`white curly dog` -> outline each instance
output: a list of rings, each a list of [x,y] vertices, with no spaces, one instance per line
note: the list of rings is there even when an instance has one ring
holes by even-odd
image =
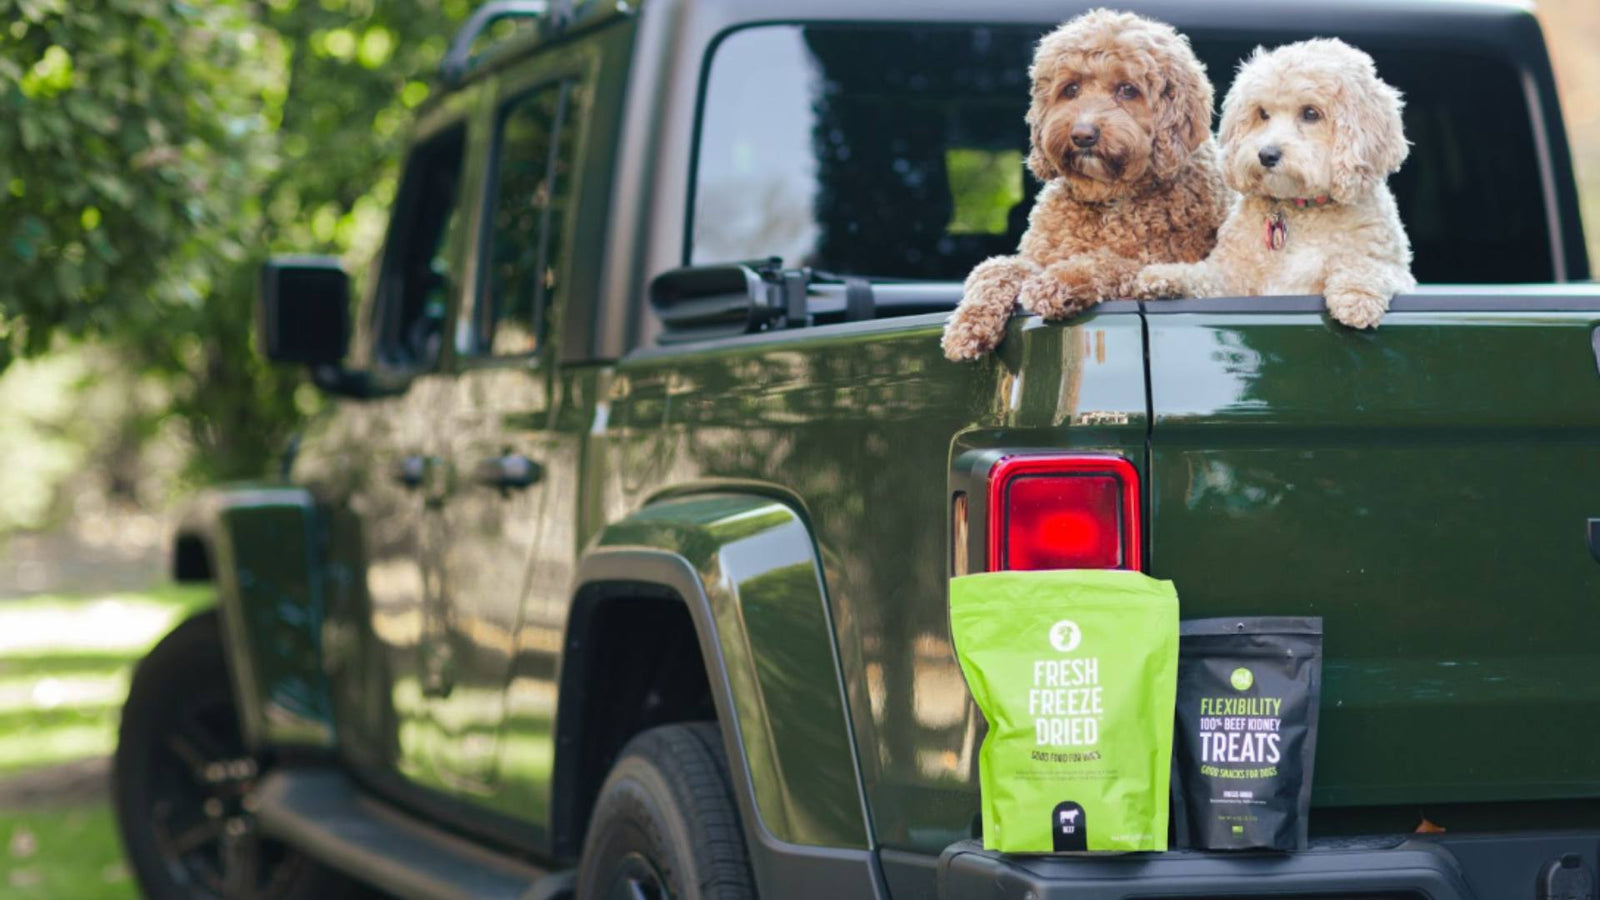
[[[1353,328],[1375,328],[1394,295],[1416,287],[1410,271],[1411,248],[1386,181],[1409,153],[1401,121],[1402,100],[1398,91],[1378,78],[1371,56],[1336,39],[1314,39],[1267,50],[1259,47],[1242,65],[1224,101],[1220,130],[1223,178],[1239,193],[1209,256],[1199,263],[1163,263],[1143,267],[1137,278],[1137,291],[1142,298],[1322,294],[1333,319]]]

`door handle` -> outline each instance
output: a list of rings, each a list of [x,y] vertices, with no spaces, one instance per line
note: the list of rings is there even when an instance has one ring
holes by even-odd
[[[421,486],[425,480],[428,463],[427,458],[421,455],[410,455],[402,459],[396,467],[395,478],[404,486],[410,490]]]
[[[478,463],[474,471],[475,477],[480,484],[505,490],[526,488],[541,480],[543,473],[542,465],[520,454],[507,454],[502,456],[486,459]]]

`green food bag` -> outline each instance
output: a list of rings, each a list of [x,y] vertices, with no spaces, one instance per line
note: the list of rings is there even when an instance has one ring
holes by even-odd
[[[979,756],[984,847],[1004,852],[1037,853],[1068,851],[1157,851],[1166,849],[1178,641],[1178,602],[1173,584],[1130,571],[1071,570],[985,573],[954,578],[950,584],[951,633],[968,686],[989,725]]]

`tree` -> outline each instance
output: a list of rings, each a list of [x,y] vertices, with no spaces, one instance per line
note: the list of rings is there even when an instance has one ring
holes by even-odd
[[[190,7],[150,0],[120,0],[77,7],[64,0],[0,0],[0,17],[10,23],[0,37],[0,108],[10,127],[0,130],[0,217],[9,258],[0,275],[0,364],[18,352],[41,353],[58,331],[75,336],[157,332],[173,311],[202,303],[221,265],[242,256],[235,224],[248,205],[249,188],[267,163],[268,136],[257,99],[271,89],[273,73],[258,65],[262,40],[240,3],[223,1]]]
[[[0,270],[0,368],[17,354],[41,354],[60,336],[99,339],[127,354],[134,366],[166,376],[194,445],[195,475],[204,479],[258,475],[315,398],[301,388],[301,373],[271,367],[256,354],[249,340],[256,271],[269,251],[340,253],[358,263],[378,243],[411,110],[428,98],[431,76],[455,26],[471,9],[468,0],[211,0],[194,4],[161,0],[0,0],[0,110],[13,127],[0,129],[0,232],[9,260]]]

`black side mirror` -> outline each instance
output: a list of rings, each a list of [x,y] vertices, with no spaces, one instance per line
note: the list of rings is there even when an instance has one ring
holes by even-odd
[[[263,354],[272,361],[302,363],[314,366],[337,365],[345,356],[350,333],[349,280],[336,258],[311,256],[274,257],[264,264],[261,272],[257,310],[257,334]]]

